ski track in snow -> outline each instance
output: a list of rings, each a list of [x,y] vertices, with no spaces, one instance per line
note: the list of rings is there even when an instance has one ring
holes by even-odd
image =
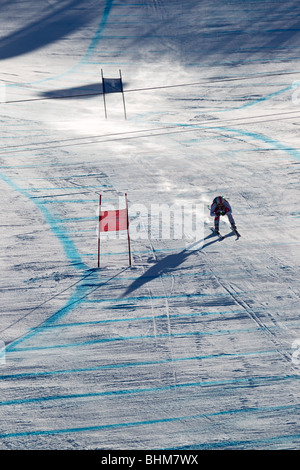
[[[199,81],[211,77],[250,77],[241,87],[230,83],[204,87],[193,87],[125,94],[130,119],[124,122],[118,97],[108,96],[109,120],[103,118],[101,97],[8,104],[3,106],[0,160],[3,219],[2,277],[3,307],[0,338],[6,342],[5,363],[1,365],[0,440],[2,449],[287,449],[299,449],[299,367],[293,361],[293,341],[299,338],[298,244],[297,167],[300,153],[297,137],[297,119],[272,121],[276,113],[290,109],[299,60],[293,2],[274,4],[267,18],[267,7],[257,2],[233,2],[230,12],[223,4],[190,2],[190,9],[164,0],[135,3],[113,0],[93,2],[82,9],[96,9],[90,23],[46,45],[35,49],[31,45],[28,54],[36,68],[27,65],[27,54],[4,59],[5,78],[16,82],[6,86],[7,101],[47,96],[48,91],[75,89],[98,81],[101,66],[108,75],[121,69],[131,89]],[[133,268],[127,268],[126,239],[103,241],[102,270],[97,270],[96,235],[98,194],[102,192],[105,203],[115,204],[126,190],[131,204],[203,202],[206,206],[218,192],[229,197],[242,238],[229,237],[221,242],[209,235],[206,223],[202,249],[193,250],[191,240],[133,239]],[[58,145],[62,140],[116,134],[97,143],[76,146]],[[25,36],[28,19],[23,11],[24,28],[9,26]],[[199,51],[189,50],[195,39],[204,41]],[[80,6],[80,1],[71,3],[70,14]],[[278,74],[278,78],[264,78],[270,71]],[[222,222],[222,232],[227,233],[229,227]],[[251,78],[258,70],[262,79]],[[291,28],[280,22],[284,16]],[[255,42],[255,34],[261,35],[261,42]],[[280,76],[295,70],[295,76]],[[226,38],[217,54],[222,36]],[[47,142],[58,142],[55,149]],[[235,14],[239,20],[233,29]],[[196,26],[193,18],[202,18]]]

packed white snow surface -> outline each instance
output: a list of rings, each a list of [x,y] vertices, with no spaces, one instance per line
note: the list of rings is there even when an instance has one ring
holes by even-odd
[[[300,6],[298,1],[92,0],[25,0],[1,1],[1,106],[0,184],[1,196],[1,278],[0,449],[300,449],[299,415],[300,343],[299,306],[299,196],[300,55]],[[203,225],[199,233],[167,238],[144,225],[154,204],[176,205],[204,207]],[[129,268],[126,232],[101,238],[101,268],[97,269],[97,216],[99,193],[104,205],[116,206],[127,191],[132,229],[138,220],[145,236],[131,239],[132,264]],[[216,195],[228,197],[241,237],[228,236],[222,242],[212,235],[208,206]],[[107,116],[105,120],[100,70],[107,77],[117,78],[122,71],[127,118],[125,119],[121,93],[106,94]],[[223,234],[231,234],[225,217],[219,226]]]

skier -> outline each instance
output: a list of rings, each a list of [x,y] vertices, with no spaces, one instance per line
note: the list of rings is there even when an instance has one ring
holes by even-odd
[[[232,215],[232,211],[231,207],[229,203],[226,199],[221,196],[216,196],[218,197],[215,197],[210,208],[210,215],[215,217],[214,220],[214,227],[217,234],[220,235],[219,230],[219,226],[220,216],[227,215],[229,221],[231,225],[232,230],[236,233],[237,236],[240,236],[237,230],[234,219]]]

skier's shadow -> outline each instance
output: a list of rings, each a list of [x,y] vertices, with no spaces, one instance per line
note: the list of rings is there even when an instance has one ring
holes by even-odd
[[[218,237],[213,233],[206,237],[201,241],[204,241],[213,238],[213,240],[206,243],[200,248],[193,249],[193,246],[199,245],[199,241],[190,246],[189,249],[185,249],[178,253],[168,255],[160,260],[152,266],[143,274],[132,283],[121,296],[121,298],[128,296],[130,294],[150,281],[164,274],[166,274],[172,271],[182,264],[188,257],[194,254],[198,253],[209,246],[215,243],[220,241]],[[231,237],[231,234],[227,235]]]

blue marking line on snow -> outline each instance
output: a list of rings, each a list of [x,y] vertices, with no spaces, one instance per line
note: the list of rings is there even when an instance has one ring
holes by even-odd
[[[72,240],[65,234],[63,229],[60,224],[50,213],[37,199],[33,199],[27,191],[21,188],[9,178],[0,173],[0,178],[14,190],[31,201],[35,206],[39,208],[43,215],[46,221],[49,225],[53,233],[58,239],[61,243],[63,247],[65,253],[67,257],[71,264],[75,266],[79,269],[88,269],[89,267],[83,263],[79,254]]]
[[[252,328],[247,328],[227,330],[203,331],[182,332],[176,333],[170,333],[147,335],[139,335],[123,337],[110,337],[91,340],[74,343],[50,345],[21,347],[17,348],[13,346],[10,349],[10,351],[29,351],[46,350],[55,349],[74,348],[98,344],[115,342],[124,341],[131,341],[147,339],[154,339],[155,341],[160,338],[178,338],[193,336],[212,336],[227,335],[253,332],[262,333],[261,327],[250,327]],[[279,327],[273,326],[268,328],[271,329],[278,328]],[[14,346],[15,345],[18,341],[14,342]],[[36,331],[41,331],[37,329]]]
[[[97,431],[108,429],[114,429],[127,427],[142,426],[153,424],[176,422],[188,420],[205,419],[216,416],[225,415],[232,415],[240,413],[268,413],[285,410],[286,411],[298,409],[300,405],[296,404],[297,405],[286,405],[270,406],[254,407],[235,409],[223,410],[210,413],[204,413],[185,416],[181,416],[148,420],[119,423],[114,423],[98,425],[73,428],[64,428],[47,430],[25,431],[9,433],[4,433],[0,434],[1,439],[25,436],[48,435],[62,434]],[[213,443],[204,443],[200,445],[193,445],[192,449],[205,448],[212,448],[237,446],[261,442],[263,443],[289,439],[299,439],[300,434],[296,434],[292,435],[282,435],[273,437],[266,439],[260,439],[237,441],[228,441]],[[177,385],[168,387],[169,390],[177,387]],[[102,392],[103,395],[110,392]]]
[[[47,181],[59,179],[69,180],[75,178],[79,178],[83,177],[84,178],[94,176],[99,177],[99,176],[103,177],[103,175],[102,173],[94,174],[86,173],[88,174],[78,175],[59,176],[47,176]],[[44,181],[46,179],[43,177],[36,177],[34,178],[27,178],[31,180],[29,181],[36,180],[40,180]],[[108,185],[103,185],[106,186]]]
[[[255,449],[260,450],[259,444],[265,446],[261,449],[267,449],[266,445],[271,445],[277,443],[288,441],[299,440],[300,434],[291,434],[289,435],[281,435],[268,438],[245,440],[228,441],[198,444],[194,444],[191,446],[180,447],[176,447],[176,450],[180,451],[185,450],[202,450],[225,449],[229,448],[242,449],[246,450]],[[173,448],[168,448],[169,451]],[[297,404],[295,408],[298,408]],[[286,447],[283,448],[286,449]]]
[[[86,272],[90,269],[82,260],[72,240],[69,238],[64,230],[62,223],[54,218],[44,205],[40,203],[38,199],[33,199],[27,191],[21,188],[9,178],[0,173],[0,178],[15,191],[30,200],[40,210],[54,235],[55,235],[60,242],[64,250],[66,257],[75,268]],[[88,287],[82,286],[78,286],[75,293],[71,297],[64,307],[57,312],[44,323],[46,325],[70,311],[74,306],[76,304],[81,301],[82,297],[88,293]],[[7,346],[6,350],[10,351],[13,346],[31,337],[35,334],[35,330],[26,334],[21,338],[12,343]]]
[[[45,199],[40,201],[40,204],[74,204],[81,203],[79,204],[92,203],[97,203],[100,201],[97,199],[85,199],[87,200],[81,199],[82,200],[76,199],[70,199],[66,200],[62,199],[55,199],[45,200]]]
[[[131,296],[111,298],[85,299],[85,302],[90,303],[97,303],[114,302],[112,303],[121,302],[127,302],[138,301],[140,302],[149,300],[172,299],[182,298],[185,299],[197,298],[202,297],[202,298],[213,297],[227,297],[231,298],[231,295],[227,292],[218,293],[212,292],[214,293],[210,293],[192,292],[194,293],[173,294],[151,295]],[[237,292],[234,294],[239,295],[247,293],[248,292]]]
[[[153,316],[146,316],[142,317],[133,317],[119,318],[82,322],[62,323],[48,326],[47,328],[63,328],[67,327],[69,328],[76,327],[80,327],[90,325],[99,324],[103,324],[119,322],[145,321],[153,321]],[[215,311],[211,312],[196,312],[185,314],[172,314],[168,315],[164,314],[158,315],[155,316],[155,320],[162,319],[171,318],[184,318],[197,317],[213,315],[229,315],[242,314],[246,311],[243,310],[233,311],[232,310],[219,312]]]
[[[242,377],[233,379],[215,380],[210,380],[198,382],[193,382],[170,384],[163,386],[141,388],[109,390],[102,392],[95,392],[71,394],[62,395],[44,396],[16,399],[0,402],[0,406],[9,406],[19,404],[26,404],[60,400],[66,400],[97,397],[151,393],[158,393],[162,391],[170,391],[178,389],[220,386],[227,386],[245,384],[253,386],[251,387],[262,386],[276,382],[281,382],[293,380],[299,381],[299,375],[287,375],[285,376],[274,376],[248,377]],[[291,406],[292,409],[300,405],[285,405],[287,406]]]
[[[73,369],[57,370],[50,371],[32,372],[19,373],[15,374],[0,375],[0,380],[10,380],[34,378],[46,376],[70,374],[74,374],[97,371],[111,369],[117,369],[141,367],[149,366],[153,365],[170,364],[174,362],[195,361],[199,361],[224,358],[228,359],[238,357],[244,357],[260,355],[276,355],[281,354],[276,350],[272,350],[268,351],[255,351],[240,353],[225,353],[205,355],[201,356],[180,357],[151,361],[143,361],[128,363],[106,364],[98,366]]]
[[[220,129],[231,132],[258,140],[265,142],[263,143],[271,144],[273,145],[275,149],[284,151],[286,153],[292,157],[298,160],[300,160],[300,153],[296,149],[286,145],[274,139],[261,134],[255,132],[247,131],[240,130],[235,128],[219,127],[219,129]]]
[[[97,45],[101,38],[102,33],[105,27],[109,17],[113,4],[114,0],[107,0],[106,3],[102,17],[98,29],[93,37],[91,42],[86,53],[83,58],[82,58],[78,64],[79,66],[82,63],[92,55]]]
[[[294,87],[294,85],[290,85],[288,86],[283,88],[275,92],[270,93],[262,97],[255,99],[250,102],[245,104],[238,107],[233,108],[229,111],[231,111],[234,109],[242,109],[253,106],[261,102],[267,101],[277,96],[293,89]]]
[[[78,217],[68,218],[60,219],[58,222],[58,223],[73,222],[87,221],[91,221],[91,220],[95,221],[99,218],[96,216],[92,216],[94,217]]]
[[[73,328],[91,325],[105,324],[122,322],[143,321],[153,321],[153,316],[146,316],[142,317],[135,317],[117,318],[101,320],[94,320],[82,322],[58,323],[49,325],[42,328],[44,329],[49,328],[53,329],[60,328]],[[174,318],[188,319],[192,317],[204,317],[213,315],[219,317],[217,316],[222,316],[231,315],[240,320],[242,316],[248,317],[248,316],[244,309],[242,310],[214,311],[210,312],[208,311],[198,312],[194,312],[186,314],[168,314],[155,315],[155,320],[162,319],[167,319],[171,320]],[[261,312],[268,311],[269,313],[270,309],[263,308],[255,309],[256,313]],[[136,307],[132,304],[129,304],[129,307]],[[124,305],[121,305],[121,308],[124,308]]]
[[[55,395],[42,397],[22,398],[0,402],[0,406],[7,406],[51,401],[60,400],[74,400],[82,398],[94,398],[116,395],[127,395],[143,393],[155,393],[168,390],[173,390],[178,388],[199,387],[207,387],[223,385],[229,385],[241,382],[250,382],[254,386],[260,385],[261,381],[263,386],[271,382],[289,380],[299,380],[299,376],[276,376],[269,377],[258,377],[254,379],[245,377],[234,379],[221,380],[198,382],[185,383],[173,385],[172,384],[164,386],[158,387],[137,388],[129,389],[110,390],[103,392],[80,393],[64,395]],[[298,405],[282,405],[285,407],[292,409],[296,409],[300,404]],[[265,407],[254,408],[258,410],[264,409]],[[230,413],[227,411],[222,411],[218,413]],[[253,412],[253,408],[247,409],[245,409]]]
[[[86,296],[90,293],[91,287],[88,285],[86,285],[81,282],[78,284],[74,293],[66,304],[65,306],[64,306],[43,322],[43,324],[36,328],[30,331],[20,338],[8,344],[6,348],[7,353],[15,350],[15,346],[31,338],[42,331],[45,328],[59,320],[77,306],[81,303],[85,301]],[[98,269],[89,269],[85,270],[84,276],[82,277],[82,281],[91,275],[98,272]],[[116,277],[121,273],[119,272],[117,274],[97,285],[97,289],[106,284],[111,280]],[[124,268],[121,272],[125,271],[128,268]],[[78,263],[77,267],[80,267],[80,263]]]
[[[31,192],[38,191],[48,191],[53,190],[51,191],[68,190],[73,190],[77,189],[73,186],[60,187],[62,186],[58,187],[46,187],[30,188],[23,189],[26,191],[33,191]],[[95,185],[83,186],[81,185],[77,187],[80,189],[91,189],[107,187],[112,187],[109,185]]]
[[[256,132],[251,131],[247,131],[235,128],[230,128],[222,125],[218,126],[218,121],[216,121],[213,126],[204,125],[196,124],[187,124],[177,123],[176,125],[179,127],[184,127],[193,129],[206,130],[216,129],[217,130],[221,130],[238,134],[258,140],[264,142],[264,143],[273,145],[274,149],[281,150],[289,155],[294,158],[298,160],[300,159],[300,152],[295,148],[289,146],[272,138]],[[267,150],[272,150],[272,148],[268,148]],[[264,150],[263,148],[259,150]]]

